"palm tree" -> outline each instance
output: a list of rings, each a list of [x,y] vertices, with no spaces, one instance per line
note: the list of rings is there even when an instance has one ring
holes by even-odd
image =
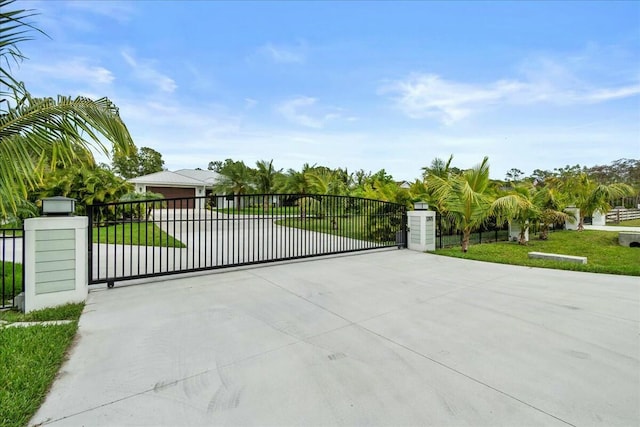
[[[306,205],[310,203],[307,200],[306,194],[311,194],[312,190],[310,178],[311,172],[315,170],[315,165],[312,166],[307,163],[305,163],[300,171],[291,168],[287,170],[287,172],[281,176],[278,186],[280,190],[286,193],[300,195],[298,199],[298,203],[300,210],[301,219],[306,219]]]
[[[256,168],[254,172],[254,179],[257,193],[263,194],[263,206],[266,211],[269,207],[269,198],[268,194],[273,192],[276,185],[276,179],[281,172],[281,169],[276,171],[273,165],[273,159],[268,162],[264,160],[256,161]]]
[[[539,240],[548,240],[548,232],[551,225],[568,221],[577,220],[564,211],[566,204],[566,197],[555,188],[549,185],[545,185],[537,190],[533,197],[533,201],[540,211],[538,221],[540,228]]]
[[[251,183],[252,179],[252,170],[245,165],[243,161],[233,161],[228,159],[220,169],[219,174],[222,176],[214,187],[214,191],[226,194],[232,194],[235,196],[234,209],[241,209],[241,195],[250,192],[252,189]]]
[[[584,231],[584,218],[592,216],[597,211],[605,214],[612,209],[609,201],[633,195],[634,191],[632,187],[626,184],[620,183],[615,183],[607,185],[601,184],[593,180],[585,173],[581,172],[562,181],[560,185],[562,190],[568,195],[570,202],[574,204],[579,210],[579,216],[578,231]]]
[[[335,195],[343,195],[347,193],[347,185],[340,175],[335,171],[320,168],[310,171],[307,176],[307,180],[309,185],[309,192],[316,194]]]
[[[462,251],[467,252],[472,230],[483,224],[489,216],[492,199],[490,193],[489,166],[487,156],[480,164],[459,174],[450,174],[445,177],[430,175],[427,185],[434,198],[448,215],[456,224],[463,233],[462,246]]]
[[[533,196],[535,193],[535,188],[522,185],[510,188],[507,193],[497,198],[492,202],[489,214],[496,218],[496,223],[501,224],[508,220],[510,223],[517,222],[520,226],[520,232],[518,238],[519,245],[527,245],[527,236],[530,225],[539,218],[540,211],[537,206],[533,203]]]
[[[27,39],[28,30],[38,30],[24,20],[33,15],[29,10],[8,10],[13,0],[0,0],[0,84],[9,89],[0,93],[0,179],[0,217],[16,211],[21,199],[25,198],[28,190],[35,188],[41,181],[43,173],[51,163],[70,162],[77,159],[77,153],[96,149],[108,155],[109,151],[103,142],[103,138],[112,144],[115,152],[130,152],[136,148],[115,104],[106,98],[95,100],[83,97],[72,98],[65,96],[37,98],[31,96],[22,82],[18,82],[12,75],[9,66],[11,61],[19,62],[23,57],[17,45]],[[51,154],[50,158],[43,153]]]

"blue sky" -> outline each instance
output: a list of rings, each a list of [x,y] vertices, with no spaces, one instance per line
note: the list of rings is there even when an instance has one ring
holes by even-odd
[[[160,151],[168,169],[207,167],[209,161],[231,158],[253,164],[256,160],[273,159],[277,168],[299,168],[305,163],[374,171],[384,168],[397,179],[415,180],[433,158],[454,155],[455,166],[469,168],[489,155],[492,178],[503,178],[508,169],[516,167],[526,172],[576,164],[586,165],[605,164],[620,158],[640,158],[640,2],[355,2],[59,1],[18,1],[16,5],[40,12],[31,21],[47,33],[21,45],[28,58],[16,72],[35,95],[70,95],[107,96],[116,103],[137,145]]]

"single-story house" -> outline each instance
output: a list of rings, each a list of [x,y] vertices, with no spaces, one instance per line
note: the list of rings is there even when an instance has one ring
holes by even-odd
[[[220,178],[218,173],[208,170],[181,169],[176,171],[169,171],[167,170],[133,178],[127,181],[135,185],[135,191],[139,193],[150,192],[158,193],[163,195],[167,198],[185,198],[185,201],[179,206],[183,208],[195,208],[194,197],[210,196],[213,186],[217,183]],[[219,197],[215,206],[226,207],[227,202],[225,197]],[[179,207],[170,200],[169,207]],[[204,207],[204,198],[201,204],[200,208]]]

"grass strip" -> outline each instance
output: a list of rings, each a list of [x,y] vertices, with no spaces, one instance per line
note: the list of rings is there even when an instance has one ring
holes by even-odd
[[[136,222],[113,225],[98,228],[98,233],[93,232],[93,243],[99,243],[120,244],[142,246],[156,246],[182,248],[186,247],[182,242],[167,234],[152,222]]]
[[[0,313],[0,318],[10,322],[21,321],[72,320],[74,322],[65,325],[0,328],[0,403],[0,425],[10,427],[25,426],[42,403],[61,365],[77,331],[77,321],[85,304],[71,304],[62,307],[41,310],[27,314],[9,311]]]
[[[630,220],[622,221],[618,223],[608,223],[605,225],[610,226],[631,227],[640,227],[640,219],[633,219],[635,220]]]
[[[640,276],[640,248],[623,247],[618,244],[618,232],[587,230],[582,232],[572,231],[562,231],[550,233],[549,239],[545,241],[536,239],[533,235],[528,245],[519,245],[514,242],[502,242],[487,244],[471,245],[467,253],[461,251],[460,246],[436,250],[435,254],[466,259],[525,266],[621,275]],[[578,256],[587,256],[588,264],[578,264],[566,262],[535,259],[528,259],[528,253],[533,251]]]

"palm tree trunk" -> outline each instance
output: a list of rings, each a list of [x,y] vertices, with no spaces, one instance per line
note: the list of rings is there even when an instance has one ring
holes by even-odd
[[[526,237],[526,233],[528,229],[528,226],[526,227],[523,226],[520,231],[519,238],[519,242],[518,240],[519,245],[527,245],[528,243]]]
[[[540,234],[539,239],[542,240],[548,240],[548,236],[549,226],[546,224],[542,224],[540,230]]]
[[[463,232],[462,248],[462,252],[466,253],[468,250],[470,242],[470,238],[471,230],[469,229],[464,229]]]
[[[577,229],[577,231],[583,231],[584,229],[584,216],[580,215],[579,222]]]

